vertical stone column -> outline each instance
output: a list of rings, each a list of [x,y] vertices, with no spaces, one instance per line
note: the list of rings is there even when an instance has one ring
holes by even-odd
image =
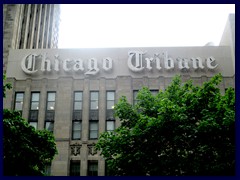
[[[106,82],[105,78],[101,78],[100,81],[99,86],[100,84],[100,89],[99,96],[100,94],[99,105],[99,135],[105,131],[106,115]],[[105,163],[103,158],[101,157],[99,151],[98,153],[98,175],[100,176],[104,176]]]
[[[47,9],[47,5],[45,4],[44,6],[43,4],[44,10],[42,10],[43,14],[42,13],[41,23],[42,21],[42,26],[40,26],[41,30],[40,28],[41,35],[40,33],[40,41],[39,48],[44,48],[44,41],[45,35],[44,31],[45,33],[46,18]]]
[[[80,172],[81,176],[87,176],[88,162],[88,152],[87,141],[83,142],[81,149],[81,170]]]
[[[88,136],[89,122],[88,124],[89,120],[89,79],[84,79],[83,96],[83,107],[82,112],[83,110],[82,115],[82,141],[86,141],[88,140]]]
[[[24,36],[23,49],[26,49],[27,48],[27,44],[29,29],[29,24],[30,16],[31,8],[31,4],[29,4],[26,6],[27,10],[26,21],[25,32]]]
[[[103,132],[105,131],[105,127],[106,113],[106,95],[105,80],[106,79],[102,78],[100,80],[99,87],[100,85],[99,92],[99,135]]]
[[[149,78],[149,89],[152,90],[150,89],[155,90],[159,90],[160,89],[159,80],[158,78]]]
[[[146,76],[144,76],[143,79],[143,86],[145,87],[149,87],[149,78]],[[141,86],[141,88],[142,88],[142,87]]]
[[[36,42],[34,43],[36,43],[35,48],[38,49],[40,45],[39,44],[40,29],[41,25],[42,13],[42,4],[41,4],[39,5],[38,6],[38,20],[36,30],[37,30],[35,36],[36,36],[35,39]]]
[[[105,174],[105,161],[103,157],[100,157],[98,163],[98,167],[99,173],[98,171],[98,176],[104,176]]]
[[[89,95],[89,88],[90,90],[89,83],[89,79],[84,79],[83,86],[83,97],[82,122],[82,139],[81,156],[81,173],[80,171],[81,176],[85,176],[87,175],[88,151],[87,145],[89,133]]]
[[[158,80],[159,88],[160,90],[164,90],[165,88],[164,81],[164,77],[163,76],[159,76]]]
[[[31,28],[30,31],[30,43],[29,48],[32,49],[33,48],[34,38],[34,34],[36,33],[35,28],[36,22],[36,18],[37,6],[39,5],[36,4],[32,6],[34,6],[34,9],[32,17],[32,26],[29,28]]]
[[[49,34],[50,26],[51,19],[52,13],[51,14],[52,8],[53,5],[49,4],[48,7],[47,17],[47,21],[46,24],[47,22],[46,30],[45,45],[44,47],[47,48],[49,48],[48,45]]]
[[[31,101],[30,103],[31,99],[31,81],[32,80],[28,79],[26,81],[26,87],[24,93],[24,97],[23,112],[22,117],[27,120],[28,120],[29,112],[31,105]],[[39,116],[38,117],[39,119]]]
[[[54,130],[54,134],[56,138],[56,139],[60,139],[69,140],[70,138],[70,128],[72,113],[72,100],[71,96],[72,92],[72,78],[60,78],[58,81],[58,85],[56,94],[55,109],[55,115]]]
[[[69,164],[70,140],[70,130],[72,106],[71,107],[72,101],[71,95],[72,93],[72,78],[59,78],[58,82],[55,105],[55,109],[54,130],[54,134],[56,141],[58,151],[58,155],[55,158],[53,162],[52,169],[54,175],[61,176],[68,176]]]
[[[53,174],[55,176],[66,176],[68,175],[69,163],[69,141],[62,141],[56,140],[56,148],[57,146],[58,153],[55,157],[52,163],[51,170],[51,174]]]
[[[43,79],[41,82],[42,86],[41,85],[40,96],[40,102],[39,109],[38,124],[38,129],[44,129],[45,127],[44,128],[45,118],[46,103],[47,97],[47,88],[46,88],[48,81],[47,83],[47,79]]]

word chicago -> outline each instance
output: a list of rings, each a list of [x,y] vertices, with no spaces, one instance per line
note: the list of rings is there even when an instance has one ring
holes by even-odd
[[[108,71],[112,70],[113,66],[113,62],[112,58],[108,57],[102,59],[101,66],[96,58],[91,58],[87,60],[86,65],[82,59],[68,59],[60,60],[59,55],[55,55],[52,61],[48,58],[46,53],[41,54],[30,54],[24,57],[21,62],[21,67],[23,71],[27,74],[33,74],[38,72],[39,70],[43,72],[49,72],[54,71],[58,72],[61,69],[66,72],[72,71],[77,72],[83,72],[85,71],[84,75],[95,75],[100,72],[100,68],[104,71]],[[167,52],[160,54],[155,53],[153,57],[143,57],[146,52],[138,51],[129,51],[128,54],[127,64],[129,69],[134,72],[140,72],[145,69],[151,71],[155,63],[155,68],[159,70],[159,71],[163,69],[170,70],[175,68],[175,66],[180,70],[193,68],[194,69],[203,69],[205,68],[213,70],[218,66],[214,57],[209,57],[203,60],[203,59],[199,57],[183,58],[176,58],[175,60],[169,56]]]

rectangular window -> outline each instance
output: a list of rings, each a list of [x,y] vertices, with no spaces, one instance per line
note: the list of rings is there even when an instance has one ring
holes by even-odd
[[[90,121],[89,124],[89,139],[97,139],[98,137],[98,121]]]
[[[153,94],[152,95],[156,96],[159,92],[159,90],[151,90],[149,91]]]
[[[115,127],[114,109],[115,101],[115,92],[113,91],[107,91],[106,98],[106,131],[114,131]]]
[[[133,105],[136,105],[138,101],[137,99],[137,95],[139,90],[134,90],[133,93]]]
[[[31,95],[30,109],[29,116],[29,124],[36,128],[37,130],[38,118],[39,107],[40,99],[40,93],[38,92],[32,92]]]
[[[47,92],[47,100],[46,105],[45,120],[45,129],[50,130],[48,131],[53,132],[54,127],[54,123],[55,109],[55,105],[56,93],[54,92]]]
[[[19,111],[21,114],[22,116],[23,105],[24,93],[22,92],[16,92],[15,95],[15,97],[14,110]]]
[[[98,176],[98,161],[88,161],[88,176]]]
[[[35,128],[36,130],[37,128],[37,122],[29,122],[29,124]]]
[[[90,95],[90,107],[91,105],[90,109],[93,110],[97,110],[98,108],[98,97],[99,93],[97,92],[91,92]]]
[[[91,91],[93,92],[90,92],[90,103],[89,120],[89,139],[97,139],[98,137],[98,127],[99,113],[98,109],[99,103],[98,105],[99,99],[99,92],[95,91]]]
[[[110,110],[114,109],[115,99],[115,92],[113,91],[107,91],[107,109],[111,109]]]
[[[81,138],[81,136],[82,122],[80,121],[73,121],[72,134],[72,139],[75,140],[77,139],[78,140],[82,139]]]
[[[80,161],[76,160],[71,160],[70,163],[70,176],[80,176]]]
[[[115,121],[114,120],[108,121],[110,120],[107,120],[106,125],[106,130],[110,132],[110,131],[114,131],[115,127]]]
[[[82,123],[82,104],[83,96],[82,92],[74,92],[74,97],[73,108],[72,125],[72,138],[73,140],[78,139],[78,140],[81,139]]]
[[[45,176],[50,176],[51,174],[51,164],[47,165],[46,165],[44,169],[44,172]]]

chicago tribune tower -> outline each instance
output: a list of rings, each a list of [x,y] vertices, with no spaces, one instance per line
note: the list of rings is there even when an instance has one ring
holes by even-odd
[[[102,132],[115,130],[120,124],[120,120],[114,117],[114,105],[122,95],[126,96],[130,103],[136,103],[136,93],[144,86],[148,87],[152,93],[156,93],[160,90],[164,90],[168,86],[175,75],[181,75],[183,81],[191,80],[198,86],[220,72],[223,78],[220,88],[222,94],[227,87],[235,87],[235,14],[229,14],[220,44],[216,46],[209,45],[192,47],[148,47],[100,48],[68,49],[57,49],[60,17],[60,5],[50,4],[3,4],[3,38],[4,42],[3,55],[3,70],[7,77],[7,82],[11,83],[14,88],[7,90],[3,108],[19,110],[24,118],[36,129],[46,129],[52,132],[55,138],[58,152],[51,164],[46,167],[46,174],[53,176],[102,176],[107,175],[105,171],[106,164],[99,152],[94,150],[94,146]]]

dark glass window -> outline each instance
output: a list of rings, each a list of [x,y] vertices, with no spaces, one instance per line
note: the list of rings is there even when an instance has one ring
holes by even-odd
[[[98,161],[88,161],[88,176],[98,176]]]
[[[159,92],[159,90],[151,90],[149,91],[153,94],[152,95],[156,96]]]
[[[38,120],[39,105],[40,101],[40,93],[38,92],[32,92],[31,94],[31,98],[30,107],[29,116],[28,121],[29,119],[29,124],[36,128],[37,130]]]
[[[80,161],[75,160],[71,160],[70,163],[70,176],[80,176]]]
[[[24,93],[22,92],[16,92],[15,95],[15,96],[14,110],[20,111],[21,115],[22,114],[23,106]]]
[[[98,137],[98,121],[90,121],[89,124],[89,139],[97,139]]]
[[[114,109],[115,101],[115,92],[113,91],[107,91],[106,96],[106,131],[114,131],[115,127]]]
[[[99,93],[97,92],[91,92],[90,95],[90,109],[93,110],[97,110],[98,108],[98,97]]]
[[[99,113],[98,109],[99,103],[98,105],[99,97],[99,92],[97,91],[93,91],[91,92],[90,93],[90,103],[89,120],[89,139],[97,139],[98,137],[98,127]]]
[[[139,90],[134,90],[133,93],[133,105],[136,105],[138,103],[137,96]]]
[[[49,164],[50,165],[46,165],[44,171],[45,176],[50,176],[51,174],[51,165]]]
[[[54,124],[55,108],[56,92],[47,92],[46,110],[45,115],[45,129],[50,130],[48,131],[53,132],[54,128]]]
[[[73,141],[75,139],[81,139],[82,123],[82,104],[83,96],[82,92],[74,92],[74,97],[73,108],[72,125],[72,137]]]
[[[82,125],[82,121],[73,121],[72,134],[72,139],[81,139],[81,133]]]
[[[108,119],[106,126],[107,131],[114,131],[115,127],[115,121],[111,120],[110,122]]]

